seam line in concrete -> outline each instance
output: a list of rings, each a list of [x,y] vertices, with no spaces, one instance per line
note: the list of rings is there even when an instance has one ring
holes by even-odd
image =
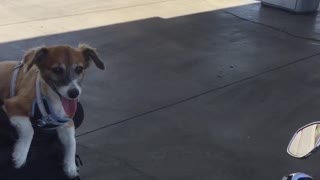
[[[268,73],[273,72],[275,71],[291,65],[304,61],[316,56],[320,55],[320,52],[317,52],[317,53],[294,61],[268,70],[265,71],[243,79],[238,80],[222,86],[207,91],[190,97],[164,106],[136,115],[122,120],[117,122],[106,125],[100,127],[83,133],[76,136],[76,137],[80,137],[97,131],[113,126],[129,121],[136,118],[141,117],[145,115],[150,114],[154,112],[174,106],[190,100],[216,91],[245,81],[249,80]]]
[[[15,22],[15,23],[0,24],[0,27],[6,26],[19,24],[23,24],[33,22],[37,22],[46,20],[57,19],[66,17],[70,17],[80,15],[90,14],[99,12],[108,11],[114,11],[122,9],[126,9],[136,7],[150,5],[155,4],[159,4],[172,1],[181,1],[179,0],[165,0],[161,1],[152,3],[140,4],[130,6],[115,8],[106,9],[94,11],[81,13],[77,13],[68,15],[52,17],[48,18],[38,19],[26,21]]]

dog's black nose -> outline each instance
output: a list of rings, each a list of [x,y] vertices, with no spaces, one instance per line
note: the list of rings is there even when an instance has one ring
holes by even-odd
[[[78,89],[74,88],[69,90],[68,91],[68,96],[73,99],[78,97],[79,93]]]

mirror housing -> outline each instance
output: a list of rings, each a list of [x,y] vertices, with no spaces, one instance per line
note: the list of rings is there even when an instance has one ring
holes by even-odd
[[[320,144],[320,122],[315,122],[308,124],[301,128],[295,133],[290,142],[287,148],[287,153],[296,158],[305,158],[312,154],[319,146]]]

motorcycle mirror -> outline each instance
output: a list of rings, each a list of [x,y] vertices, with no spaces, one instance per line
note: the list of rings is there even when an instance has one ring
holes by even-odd
[[[320,122],[315,122],[310,124],[309,124],[301,128],[295,133],[290,142],[287,149],[288,154],[296,158],[305,158],[307,157],[319,147],[320,143]]]

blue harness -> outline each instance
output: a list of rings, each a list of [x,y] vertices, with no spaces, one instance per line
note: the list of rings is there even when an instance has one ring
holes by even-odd
[[[33,126],[39,127],[41,128],[50,130],[51,129],[55,129],[65,124],[71,120],[69,117],[60,117],[55,114],[52,108],[52,106],[48,97],[42,95],[41,91],[41,87],[40,74],[38,71],[36,82],[36,97],[34,101],[33,100],[32,111],[30,115],[30,116]],[[13,75],[11,80],[10,89],[10,97],[11,97],[15,96],[15,92],[16,80],[21,67],[23,66],[23,61],[22,61],[14,67]]]

